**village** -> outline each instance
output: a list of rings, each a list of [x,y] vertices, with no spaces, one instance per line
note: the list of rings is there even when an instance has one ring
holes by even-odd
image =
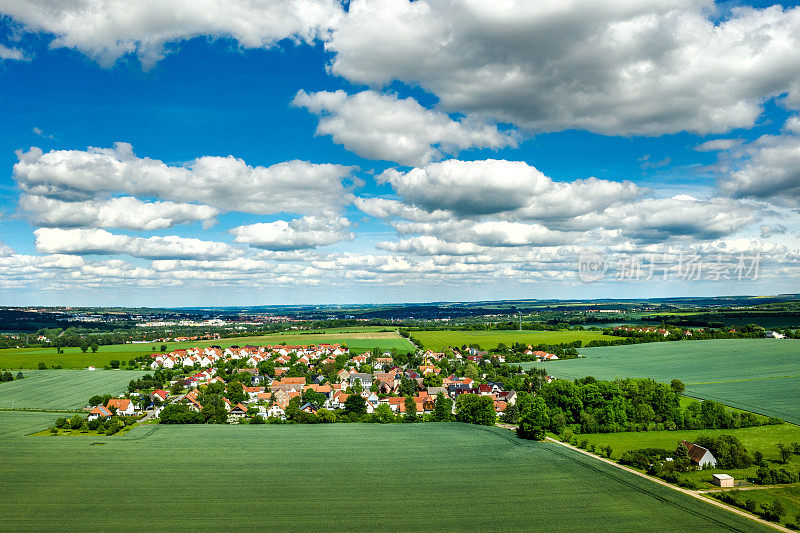
[[[434,413],[437,398],[441,395],[448,399],[448,410],[455,414],[455,403],[459,396],[467,394],[490,398],[496,415],[500,416],[516,403],[517,392],[504,386],[502,382],[483,379],[474,373],[475,365],[491,358],[488,352],[472,349],[463,354],[456,350],[444,352],[420,351],[410,358],[421,364],[397,364],[397,353],[372,351],[352,356],[347,346],[338,344],[215,347],[179,349],[168,353],[152,354],[150,368],[160,376],[169,375],[169,391],[161,388],[129,390],[125,397],[110,398],[103,404],[90,407],[88,421],[114,416],[141,417],[142,421],[158,418],[168,405],[181,405],[196,413],[203,412],[202,393],[210,386],[225,387],[226,395],[222,399],[229,423],[238,423],[246,418],[285,419],[292,399],[302,412],[314,414],[323,409],[333,411],[345,408],[348,397],[358,395],[364,399],[366,414],[373,414],[384,404],[396,415],[407,415],[408,397],[413,400],[414,414],[422,417]],[[543,361],[558,359],[554,354],[529,348],[527,354]],[[443,375],[442,367],[468,369],[472,376],[453,374]],[[503,355],[490,354],[499,363],[505,363]],[[226,367],[234,372],[225,374],[218,372],[218,367]],[[242,390],[230,391],[231,382]],[[299,367],[304,375],[293,375]],[[545,376],[544,381],[549,382],[552,378]]]

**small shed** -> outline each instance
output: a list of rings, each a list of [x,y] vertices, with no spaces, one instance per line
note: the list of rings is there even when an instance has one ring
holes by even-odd
[[[712,483],[720,487],[734,487],[734,483],[735,479],[731,476],[727,474],[712,474]]]

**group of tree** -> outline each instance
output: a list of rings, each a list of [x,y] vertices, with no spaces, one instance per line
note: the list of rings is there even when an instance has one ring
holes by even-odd
[[[113,435],[119,432],[122,428],[135,422],[134,418],[120,417],[97,418],[93,420],[88,420],[76,413],[72,418],[61,417],[57,419],[54,427],[50,428],[52,433],[57,433],[59,429],[67,429],[75,431],[79,431],[84,430],[101,432],[107,435]]]
[[[611,381],[598,381],[591,376],[573,381],[556,380],[542,386],[539,395],[547,406],[550,424],[547,429],[559,435],[567,425],[577,426],[581,433],[599,433],[635,431],[690,429],[729,429],[783,423],[780,419],[770,418],[766,419],[750,413],[729,410],[722,404],[708,400],[701,402],[693,401],[685,409],[681,408],[679,397],[684,385],[677,379],[669,385],[658,383],[651,379],[630,379]]]
[[[10,382],[14,380],[15,378],[14,374],[8,371],[0,373],[0,383],[5,382]],[[18,372],[16,376],[16,379],[21,379],[24,377],[23,376],[22,372]]]

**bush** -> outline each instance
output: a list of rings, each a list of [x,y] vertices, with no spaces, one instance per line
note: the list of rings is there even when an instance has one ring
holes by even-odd
[[[645,469],[658,462],[662,461],[673,454],[669,450],[654,448],[644,448],[642,449],[630,450],[623,453],[619,462],[623,464],[636,467],[641,469]]]

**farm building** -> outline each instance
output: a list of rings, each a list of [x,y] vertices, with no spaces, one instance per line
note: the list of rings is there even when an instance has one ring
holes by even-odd
[[[680,443],[687,448],[689,459],[695,464],[703,468],[711,468],[716,467],[717,462],[712,453],[708,449],[684,440]]]
[[[733,477],[727,474],[712,474],[712,483],[720,487],[734,487],[734,481],[735,481]]]

